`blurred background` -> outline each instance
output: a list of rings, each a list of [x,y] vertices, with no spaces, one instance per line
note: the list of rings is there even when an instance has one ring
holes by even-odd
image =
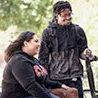
[[[17,37],[21,32],[27,30],[31,30],[35,32],[38,35],[39,39],[40,39],[43,29],[47,27],[48,23],[53,17],[52,8],[54,3],[55,3],[60,0],[0,0],[0,84],[1,86],[2,74],[5,64],[4,59],[3,59],[5,47],[6,48],[10,42],[11,41]],[[69,1],[71,3],[73,11],[73,17],[72,19],[73,23],[80,25],[84,30],[86,33],[88,41],[89,47],[93,52],[93,54],[98,56],[98,33],[98,0],[66,0]],[[98,90],[98,79],[97,81],[98,75],[98,62],[93,62],[92,65],[93,70],[95,79],[96,87]],[[87,81],[87,77],[88,76],[84,75],[84,88],[87,88],[88,86]],[[85,73],[85,62],[83,61],[84,71]]]

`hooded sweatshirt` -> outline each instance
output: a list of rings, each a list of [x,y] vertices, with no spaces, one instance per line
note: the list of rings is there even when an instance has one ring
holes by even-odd
[[[62,26],[58,24],[54,21],[52,22],[50,22],[49,26],[43,31],[41,41],[41,45],[39,55],[39,59],[40,61],[47,69],[49,73],[50,77],[50,79],[55,80],[60,80],[71,79],[77,77],[82,77],[83,75],[83,67],[80,61],[80,54],[88,47],[87,44],[87,40],[84,32],[82,28],[79,26],[72,23],[68,26]]]

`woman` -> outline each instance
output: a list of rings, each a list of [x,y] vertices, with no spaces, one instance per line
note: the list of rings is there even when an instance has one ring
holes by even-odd
[[[70,91],[74,91],[73,90],[77,92],[77,90],[76,89],[70,90],[70,88],[64,84],[62,84],[58,82],[49,80],[47,71],[46,70],[34,56],[35,55],[38,53],[39,48],[40,44],[39,44],[37,36],[33,32],[29,31],[28,31],[21,33],[19,37],[9,45],[5,51],[5,59],[7,63],[7,64],[4,70],[3,74],[2,89],[2,93],[1,98],[62,98],[58,96],[57,95],[56,92],[59,92],[58,89],[53,89],[53,88],[62,88],[66,90],[66,95],[68,90]],[[49,88],[52,88],[52,92]],[[54,94],[52,94],[53,92]],[[54,95],[55,93],[56,95]],[[71,96],[70,98],[72,98]],[[74,96],[73,98],[75,98]]]

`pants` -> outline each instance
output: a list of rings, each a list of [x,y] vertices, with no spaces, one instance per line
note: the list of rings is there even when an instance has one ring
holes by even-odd
[[[60,97],[55,95],[51,93],[50,94],[50,98],[60,98]],[[38,97],[30,96],[28,97],[24,97],[27,98],[36,98]]]
[[[70,87],[74,87],[78,89],[79,97],[80,98],[85,98],[83,96],[83,92],[82,81],[80,77],[78,78],[76,79],[78,80],[67,79],[69,80],[59,81],[65,84]]]

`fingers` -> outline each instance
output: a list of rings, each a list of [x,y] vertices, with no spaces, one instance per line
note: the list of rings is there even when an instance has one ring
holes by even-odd
[[[92,51],[88,48],[86,48],[83,53],[85,55],[83,56],[90,57],[92,53]]]
[[[64,84],[62,84],[62,88],[66,90],[70,87]]]

